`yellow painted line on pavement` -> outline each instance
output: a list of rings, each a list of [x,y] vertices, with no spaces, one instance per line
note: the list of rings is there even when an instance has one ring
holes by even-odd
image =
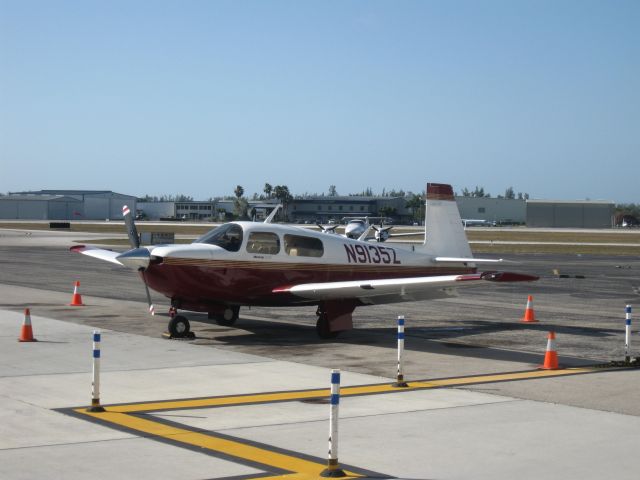
[[[109,412],[132,413],[168,410],[238,406],[250,404],[305,400],[329,397],[331,389],[315,389],[313,390],[303,390],[215,397],[149,402],[109,406]],[[459,386],[480,383],[488,383],[539,378],[554,377],[603,371],[603,369],[586,368],[572,368],[557,370],[537,370],[521,372],[503,373],[474,376],[408,382],[408,388],[397,388],[388,383],[358,386],[342,387],[340,393],[342,397],[361,395],[367,395],[425,389]]]
[[[140,417],[141,413],[183,409],[206,408],[327,398],[330,394],[330,389],[312,389],[314,390],[292,391],[164,401],[107,406],[105,412],[97,413],[87,412],[85,408],[72,409],[77,415],[89,417],[102,424],[110,424],[146,436],[169,440],[187,447],[203,449],[236,459],[240,463],[263,466],[266,471],[261,480],[280,478],[297,479],[317,478],[326,467],[326,462],[309,460],[298,456],[251,444],[243,440],[237,440],[210,433],[195,431],[187,427],[183,428],[157,420]],[[556,377],[605,371],[607,370],[586,367],[557,370],[538,370],[410,382],[407,388],[397,388],[388,383],[382,384],[342,387],[340,392],[342,397],[402,392],[485,383]],[[364,475],[347,471],[349,478],[356,478]],[[291,473],[276,474],[273,469]]]
[[[424,385],[425,388],[460,386],[481,383],[489,383],[530,379],[557,377],[588,373],[592,373],[598,371],[604,371],[604,369],[597,369],[585,367],[583,368],[570,368],[558,370],[540,370],[521,372],[494,374],[479,376],[432,380],[425,383],[421,382],[412,383],[412,385]]]
[[[89,413],[82,409],[76,409],[75,411],[92,417],[99,421],[112,423],[141,433],[174,441],[190,446],[209,450],[240,459],[245,462],[251,462],[287,471],[305,475],[318,476],[325,469],[326,465],[244,443],[219,437],[214,434],[197,432],[184,428],[180,428],[132,415],[108,411],[100,413]],[[359,475],[349,475],[355,477]]]

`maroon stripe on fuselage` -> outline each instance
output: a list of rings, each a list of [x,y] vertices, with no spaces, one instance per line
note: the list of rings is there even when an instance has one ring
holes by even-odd
[[[167,258],[162,264],[149,266],[145,276],[150,287],[170,298],[179,298],[196,302],[229,303],[261,305],[279,305],[308,303],[308,301],[285,295],[273,295],[273,289],[285,285],[295,285],[313,283],[447,275],[475,273],[475,268],[407,266],[353,265],[241,261],[210,261]]]

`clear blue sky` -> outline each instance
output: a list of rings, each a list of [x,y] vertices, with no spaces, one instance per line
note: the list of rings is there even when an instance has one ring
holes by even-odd
[[[238,183],[250,194],[262,191],[265,182],[287,185],[292,193],[322,193],[335,184],[339,194],[394,188],[420,192],[427,181],[451,183],[456,190],[481,186],[495,197],[510,186],[535,198],[608,200],[640,203],[640,0],[374,1],[62,1],[0,0],[0,192],[40,189],[106,189],[133,195],[187,194],[199,199],[231,194]]]

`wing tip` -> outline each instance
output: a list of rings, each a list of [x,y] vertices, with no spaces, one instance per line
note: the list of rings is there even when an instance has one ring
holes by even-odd
[[[484,272],[482,275],[482,279],[489,281],[496,282],[521,282],[536,281],[540,278],[538,276],[526,274],[511,272]]]

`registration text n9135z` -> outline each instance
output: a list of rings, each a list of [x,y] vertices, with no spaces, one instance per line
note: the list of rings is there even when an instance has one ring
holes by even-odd
[[[344,246],[347,256],[348,262],[351,263],[374,264],[401,264],[401,261],[397,259],[396,251],[392,248],[375,245],[362,245],[358,244],[354,245],[346,244]]]

